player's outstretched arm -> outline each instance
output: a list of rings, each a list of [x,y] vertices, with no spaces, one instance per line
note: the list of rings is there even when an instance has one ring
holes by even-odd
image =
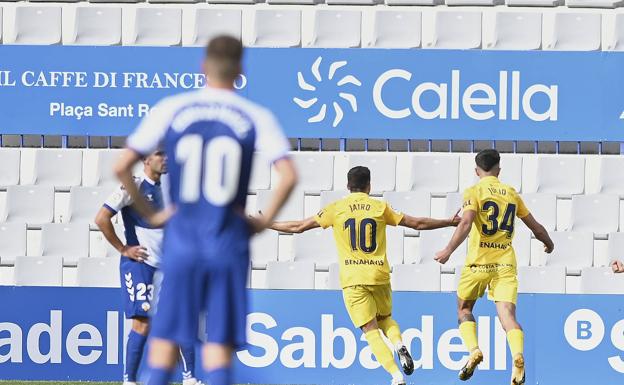
[[[271,224],[270,228],[277,231],[285,233],[291,233],[291,234],[304,232],[308,230],[320,227],[320,226],[313,216],[306,219],[298,221],[293,221],[275,222]]]
[[[476,215],[476,211],[470,210],[465,210],[457,227],[447,246],[442,250],[436,253],[434,259],[440,263],[443,264],[447,262],[452,254],[465,240],[469,234]]]
[[[611,266],[613,270],[614,273],[624,273],[624,264],[622,261],[616,260],[611,262]]]
[[[531,231],[532,231],[536,238],[544,244],[544,249],[546,253],[551,253],[554,249],[554,244],[547,231],[532,215],[533,214],[529,214],[521,219]]]
[[[399,225],[417,230],[428,230],[441,228],[453,226],[456,226],[460,223],[461,217],[458,216],[459,210],[452,218],[446,219],[439,219],[424,217],[413,217],[408,215],[404,215],[402,219],[399,223]]]
[[[95,219],[95,223],[99,228],[107,241],[121,254],[139,262],[144,261],[147,257],[146,248],[139,246],[127,246],[120,240],[115,231],[112,222],[113,212],[102,206],[98,212]]]

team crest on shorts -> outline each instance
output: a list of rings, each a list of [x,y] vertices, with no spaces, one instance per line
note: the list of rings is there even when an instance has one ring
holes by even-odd
[[[143,302],[141,305],[142,310],[146,312],[150,310],[151,306],[150,306],[149,302]]]

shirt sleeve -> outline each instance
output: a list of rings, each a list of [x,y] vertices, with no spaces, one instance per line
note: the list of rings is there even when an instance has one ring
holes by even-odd
[[[473,188],[469,188],[464,191],[463,198],[462,210],[465,211],[473,211],[477,212],[479,210],[478,205],[478,201],[477,197]]]
[[[131,205],[132,201],[129,193],[124,187],[120,185],[113,191],[105,201],[103,205],[106,208],[114,214],[115,214],[124,207]]]
[[[335,204],[332,203],[320,211],[318,213],[314,218],[317,223],[324,229],[332,226],[334,221],[335,213]]]
[[[516,209],[516,217],[521,218],[523,218],[529,215],[530,213],[529,209],[527,207],[522,199],[519,194],[516,193],[517,208]]]
[[[290,149],[290,145],[284,134],[280,124],[272,113],[268,111],[263,111],[256,117],[256,130],[257,134],[256,141],[256,151],[261,153],[272,163],[287,156]]]
[[[400,212],[396,211],[388,204],[386,204],[384,211],[384,218],[387,224],[392,226],[396,226],[400,223],[404,216],[404,214]]]
[[[127,138],[127,147],[144,156],[153,152],[158,148],[168,129],[171,123],[171,102],[163,101],[154,106],[148,115],[144,117],[139,125],[133,133]]]

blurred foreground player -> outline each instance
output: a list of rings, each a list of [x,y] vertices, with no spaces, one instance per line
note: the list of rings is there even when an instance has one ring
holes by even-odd
[[[512,244],[515,227],[515,218],[519,217],[544,245],[545,252],[550,253],[554,250],[554,244],[544,227],[535,220],[514,188],[499,181],[498,176],[500,172],[500,154],[495,150],[490,149],[479,152],[476,156],[476,172],[480,179],[477,184],[464,191],[462,219],[447,246],[436,254],[435,259],[442,264],[446,263],[451,255],[470,233],[469,247],[465,265],[462,271],[457,291],[459,328],[464,344],[470,353],[467,363],[460,371],[459,378],[464,381],[472,377],[475,369],[483,359],[483,355],[477,344],[477,327],[472,311],[477,299],[483,296],[487,287],[489,299],[495,301],[498,316],[506,333],[514,364],[511,379],[511,385],[520,385],[525,383],[525,371],[523,351],[524,337],[522,329],[516,319],[516,306],[518,285],[515,253]]]
[[[107,199],[97,214],[95,221],[106,239],[121,255],[120,263],[121,285],[126,317],[132,320],[132,326],[126,346],[126,358],[124,368],[124,385],[134,385],[137,380],[137,375],[150,325],[149,314],[154,298],[154,274],[160,263],[161,248],[163,232],[162,228],[154,228],[132,208],[132,200],[126,189],[120,186]],[[163,151],[158,150],[143,158],[144,169],[142,175],[133,178],[137,188],[154,209],[160,210],[164,208],[161,187],[161,176],[167,172],[167,159]],[[183,385],[193,385],[198,382],[194,377],[194,343],[181,346],[180,355],[183,371]],[[121,212],[126,240],[126,245],[121,241],[115,232],[112,219],[119,212]]]
[[[615,274],[616,273],[624,273],[624,263],[621,261],[617,260],[611,262],[611,266]]]
[[[231,363],[233,351],[246,344],[247,293],[246,289],[249,261],[249,240],[251,235],[266,228],[287,199],[297,179],[293,162],[288,158],[289,144],[271,112],[235,94],[232,85],[241,72],[242,46],[238,39],[222,36],[212,40],[207,47],[207,56],[203,64],[208,83],[207,88],[162,99],[128,139],[126,150],[116,166],[116,173],[135,201],[135,207],[155,224],[166,222],[163,245],[163,282],[150,340],[148,385],[163,385],[169,382],[175,362],[178,346],[193,342],[197,339],[200,313],[206,313],[205,343],[202,349],[202,362],[207,374],[206,382],[212,385],[231,385]],[[156,212],[149,206],[132,181],[131,170],[142,154],[149,154],[162,142],[169,160],[170,198],[175,211]],[[255,149],[272,160],[280,180],[263,219],[249,219],[244,213],[253,155]]]

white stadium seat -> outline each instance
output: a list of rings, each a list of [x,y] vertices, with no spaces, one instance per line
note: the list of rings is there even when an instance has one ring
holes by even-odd
[[[526,266],[530,265],[531,249],[531,240],[532,236],[530,231],[526,230],[516,230],[514,236],[513,242],[513,246],[516,256],[518,266]]]
[[[567,194],[583,194],[585,186],[585,159],[581,157],[554,157],[538,157],[537,169],[537,192],[544,193]]]
[[[419,253],[420,258],[419,263],[422,264],[438,264],[438,262],[434,260],[435,253],[441,250],[447,245],[453,234],[455,229],[453,228],[444,228],[434,230],[424,231],[420,233]],[[442,271],[447,272],[454,272],[456,266],[461,266],[464,264],[467,250],[467,241],[464,241],[455,251],[445,265],[442,266]]]
[[[320,195],[320,208],[323,208],[332,203],[338,200],[342,199],[350,194],[350,192],[346,190],[338,190],[336,191],[322,191]]]
[[[291,156],[295,163],[297,169],[299,180],[297,188],[303,190],[307,193],[321,193],[319,192],[333,189],[333,177],[334,159],[334,155],[318,152],[296,152],[291,154]],[[272,176],[272,184],[274,178],[278,175],[275,172]]]
[[[601,47],[601,13],[582,13],[563,11],[554,14],[550,23],[545,20],[544,29],[544,49],[551,50],[576,51],[586,51],[599,50]]]
[[[63,267],[62,258],[58,257],[31,257],[21,256],[16,258],[15,263],[15,284],[18,286],[62,286],[63,280]]]
[[[12,185],[16,185],[19,183],[20,173],[20,149],[14,149],[0,148],[0,187],[4,187]],[[1,13],[0,16],[1,19]]]
[[[384,48],[417,48],[421,46],[422,28],[422,14],[420,11],[394,10],[379,10],[374,13],[373,37],[368,45],[373,47]]]
[[[605,194],[617,194],[624,198],[624,173],[621,171],[624,170],[624,158],[604,156],[600,158],[599,185],[599,192]]]
[[[506,5],[511,6],[524,6],[545,7],[552,7],[563,4],[563,0],[506,0]]]
[[[502,182],[511,185],[519,193],[522,189],[522,177],[523,159],[521,156],[505,154],[501,154],[501,163],[500,161],[501,170],[499,178]]]
[[[390,5],[425,5],[429,6],[436,5],[440,5],[444,3],[444,0],[385,0],[385,4]]]
[[[386,226],[386,252],[388,261],[391,266],[398,264],[402,264],[404,259],[404,233],[402,227]]]
[[[550,254],[544,254],[541,259],[546,261],[545,266],[560,266],[565,267],[568,274],[576,275],[580,274],[581,269],[592,266],[593,262],[594,248],[594,241],[592,232],[551,232],[550,234],[555,246],[554,251]],[[536,265],[532,260],[532,265]],[[538,262],[537,265],[543,264]]]
[[[614,15],[613,22],[613,29],[608,32],[606,38],[606,43],[604,49],[611,51],[624,51],[624,13],[618,13]]]
[[[433,193],[438,193],[455,192],[458,190],[459,170],[459,157],[457,156],[416,155],[412,156],[411,163],[409,190],[416,191],[425,191]]]
[[[294,260],[311,262],[315,263],[317,269],[328,269],[329,265],[338,261],[338,255],[334,240],[333,231],[331,228],[325,229],[318,228],[303,233],[294,235]]]
[[[326,0],[326,4],[331,5],[375,5],[377,2],[377,0]]]
[[[445,3],[449,6],[488,6],[499,5],[504,4],[504,0],[446,0]]]
[[[592,194],[588,195],[578,195],[572,197],[572,211],[570,231],[585,231],[600,234],[604,234],[618,231],[619,223],[619,207],[620,203],[619,196],[614,194]]]
[[[27,229],[25,223],[0,223],[0,263],[4,265],[13,265],[17,256],[25,256],[27,251]]]
[[[608,257],[609,261],[620,260],[624,260],[624,232],[616,232],[608,234]]]
[[[564,266],[544,266],[540,267],[528,266],[518,266],[518,293],[532,293],[561,294],[565,293],[566,287],[566,270]]]
[[[329,265],[329,269],[328,280],[327,289],[332,290],[339,290],[341,289],[339,273],[339,265],[338,263],[334,263]]]
[[[566,0],[565,2],[568,7],[578,7],[583,8],[587,7],[606,8],[613,8],[624,5],[624,1],[620,0]]]
[[[72,186],[77,186],[81,184],[82,176],[82,151],[78,150],[44,149],[35,151],[35,157],[33,177],[31,183],[38,185],[47,185],[54,186],[61,189],[67,189]]]
[[[370,168],[371,178],[371,188],[372,192],[377,192],[392,191],[395,189],[396,179],[396,156],[387,154],[379,155],[381,154],[353,154],[349,156],[349,169],[350,169],[356,166],[364,166]]]
[[[624,274],[615,274],[610,267],[591,267],[589,268],[584,268],[581,273],[581,293],[586,294],[618,294],[620,295],[624,293]]]
[[[482,13],[478,11],[457,10],[453,9],[451,10],[435,10],[433,18],[427,18],[423,19],[423,30],[429,32],[427,35],[423,34],[423,48],[458,49],[473,49],[481,47],[482,29]],[[433,22],[433,26],[429,25]]]
[[[62,218],[62,222],[84,222],[93,224],[97,213],[111,192],[111,188],[85,187],[75,186],[70,189],[69,208],[67,215]]]
[[[403,264],[401,265],[394,265],[392,270],[391,283],[393,291],[441,291],[441,276],[440,265],[432,264]]]
[[[180,8],[150,7],[139,7],[127,9],[134,12],[123,12],[124,28],[123,45],[152,46],[176,46],[181,44],[182,16],[182,12]]]
[[[54,223],[52,224],[43,224],[42,227],[39,255],[47,257],[49,256],[62,257],[65,265],[70,266],[75,266],[79,258],[88,257],[89,249],[89,228],[87,223],[80,223],[62,224]]]
[[[96,257],[114,258],[120,256],[120,253],[106,240],[101,232],[97,232],[97,236],[92,240],[90,240],[90,247],[93,242],[94,252],[89,256]],[[114,229],[116,234],[120,240],[125,244],[126,240],[123,225],[114,225]]]
[[[493,22],[493,28],[488,28],[488,33],[484,38],[484,48],[502,50],[536,50],[541,48],[542,38],[542,14],[538,12],[498,11],[492,14]],[[484,31],[487,26],[484,25]]]
[[[313,262],[269,262],[267,266],[267,289],[314,289],[315,277],[315,266]]]
[[[9,16],[9,8],[4,10],[5,15],[4,36],[3,41],[7,44],[42,45],[52,45],[61,43],[62,33],[62,14],[60,6],[49,6],[24,4],[20,4],[13,9],[14,14]],[[11,24],[7,23],[10,19]]]
[[[51,186],[7,186],[6,203],[4,214],[0,219],[9,222],[25,222],[29,224],[36,224],[49,223],[53,221],[54,211],[54,188]]]
[[[271,178],[271,165],[266,157],[261,154],[255,153],[253,160],[251,174],[249,184],[249,191],[260,190],[265,190],[270,188]]]
[[[314,12],[313,24],[314,24],[311,41],[307,44],[308,46],[326,48],[350,48],[360,46],[361,40],[361,12],[353,10],[339,10],[321,9]]]
[[[304,193],[300,190],[293,191],[277,216],[275,221],[291,221],[304,219]],[[270,190],[259,190],[257,196],[257,208],[262,211],[262,210],[266,209],[270,202],[270,200],[274,192]]]
[[[417,217],[429,217],[431,214],[431,199],[430,194],[425,192],[408,191],[406,192],[388,192],[384,193],[383,198],[390,204],[393,209],[406,214]],[[410,228],[405,228],[404,230],[406,234],[416,235],[419,232]]]
[[[77,283],[79,287],[109,287],[116,288],[120,287],[119,258],[80,258],[77,263]]]
[[[252,265],[253,268],[260,269],[266,268],[267,261],[277,261],[278,257],[279,238],[278,232],[271,230],[266,230],[258,234],[254,235],[251,239],[250,244],[250,250]]]
[[[204,46],[214,37],[224,34],[240,39],[242,32],[242,12],[240,9],[218,8],[199,8],[194,7],[190,8],[185,8],[183,12],[183,45],[188,46]]]
[[[63,18],[68,20],[66,26],[63,32],[63,44],[85,45],[108,46],[121,44],[122,36],[122,7],[86,6],[81,5],[74,8],[66,8],[63,12]]]
[[[301,11],[289,9],[281,9],[277,10],[269,9],[254,10],[252,36],[248,45],[264,47],[296,47],[301,45]]]
[[[113,167],[122,154],[122,150],[100,150],[97,154],[97,166],[95,172],[96,173],[95,178],[96,182],[95,183],[96,186],[118,186],[119,182],[113,171]]]
[[[548,193],[531,193],[527,194],[522,194],[521,197],[529,210],[537,220],[539,222],[549,231],[554,231],[557,224],[557,201],[556,194]],[[526,227],[519,218],[517,222],[522,228],[526,228]]]

